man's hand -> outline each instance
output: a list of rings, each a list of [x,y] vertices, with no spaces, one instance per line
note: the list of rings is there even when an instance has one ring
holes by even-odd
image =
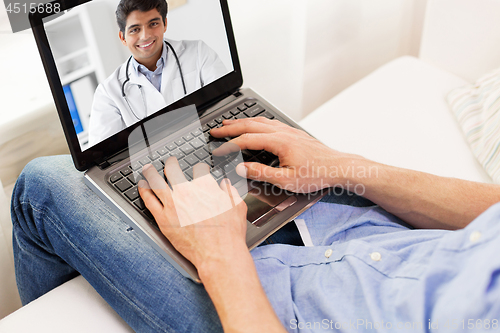
[[[241,248],[246,248],[245,238],[246,232],[246,216],[247,208],[235,189],[226,178],[219,186],[209,171],[209,166],[203,163],[197,164],[193,169],[194,181],[188,182],[183,174],[175,157],[171,157],[166,162],[164,172],[172,187],[170,188],[154,167],[150,165],[144,166],[143,173],[148,182],[140,181],[139,186],[139,192],[147,207],[153,215],[161,231],[171,242],[174,247],[197,267],[208,261],[224,259],[224,254],[234,252],[234,246]]]
[[[143,168],[143,173],[147,181],[139,181],[139,192],[147,207],[152,213],[162,232],[179,252],[194,264],[205,287],[219,315],[225,332],[281,332],[285,331],[269,302],[260,283],[257,273],[245,241],[247,221],[246,217],[247,207],[228,180],[222,180],[220,187],[210,174],[208,164],[196,164],[193,170],[194,181],[188,182],[183,174],[175,157],[171,157],[166,162],[164,172],[172,187],[170,188],[154,167],[148,165]]]
[[[269,182],[291,191],[300,192],[308,192],[327,187],[337,187],[364,196],[417,228],[434,228],[455,229],[464,227],[489,207],[500,200],[500,186],[488,184],[475,183],[456,179],[440,177],[420,172],[393,167],[370,161],[359,156],[341,153],[327,147],[302,131],[290,127],[278,121],[258,118],[224,121],[224,127],[210,130],[213,137],[237,137],[230,141],[238,145],[241,149],[265,150],[279,156],[281,168],[273,168],[257,163],[241,163],[236,170],[241,176]]]
[[[211,129],[211,134],[215,137],[237,137],[229,142],[238,145],[240,149],[259,150],[265,150],[279,157],[280,163],[280,168],[275,168],[256,162],[249,162],[238,165],[236,172],[241,176],[274,184],[286,190],[298,193],[307,193],[316,191],[324,188],[337,186],[348,187],[344,176],[353,166],[355,161],[365,160],[362,157],[338,152],[326,146],[303,131],[290,127],[277,120],[272,120],[262,117],[250,118],[252,119],[224,120],[224,127]],[[223,145],[218,149],[224,149]]]

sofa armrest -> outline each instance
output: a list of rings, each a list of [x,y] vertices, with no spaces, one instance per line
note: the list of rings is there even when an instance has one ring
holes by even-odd
[[[13,313],[0,321],[0,332],[7,333],[21,332],[54,333],[103,332],[124,333],[133,331],[104,300],[83,277],[79,276],[44,295]]]
[[[10,207],[8,198],[4,191],[1,180],[0,181],[0,318],[1,318],[18,309],[21,305],[18,293],[15,279],[12,246],[12,225],[10,215]]]

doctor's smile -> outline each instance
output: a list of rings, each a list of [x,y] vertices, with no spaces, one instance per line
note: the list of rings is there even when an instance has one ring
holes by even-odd
[[[162,51],[162,44],[158,49],[156,46],[156,40],[152,40],[154,41],[149,41],[136,44],[135,46],[137,50],[136,52],[140,52],[143,56],[139,56],[137,53],[133,55],[135,59],[138,60],[149,58],[152,58],[149,64],[144,64],[148,69],[152,70],[156,69],[156,60],[160,55]]]
[[[138,45],[136,46],[142,49],[146,49],[150,47],[155,41],[152,41],[148,43],[143,45]]]

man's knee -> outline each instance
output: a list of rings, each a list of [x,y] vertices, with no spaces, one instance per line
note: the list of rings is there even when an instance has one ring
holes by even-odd
[[[28,163],[22,171],[21,176],[30,178],[33,177],[37,179],[50,177],[54,178],[58,178],[63,175],[76,172],[69,155],[59,155],[61,156],[40,157],[33,160]]]
[[[41,197],[47,194],[46,192],[55,190],[60,191],[65,188],[69,187],[74,183],[76,179],[81,179],[81,174],[73,166],[70,156],[64,154],[63,156],[41,157],[33,160],[27,164],[19,176],[14,189],[12,200],[14,206],[18,200],[27,200],[27,196],[34,195]]]

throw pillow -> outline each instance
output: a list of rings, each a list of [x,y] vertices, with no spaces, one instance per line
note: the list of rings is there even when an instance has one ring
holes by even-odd
[[[452,111],[458,122],[476,158],[496,184],[500,184],[500,72],[500,68],[478,79],[474,84],[472,84],[455,89],[448,94],[447,99]]]

